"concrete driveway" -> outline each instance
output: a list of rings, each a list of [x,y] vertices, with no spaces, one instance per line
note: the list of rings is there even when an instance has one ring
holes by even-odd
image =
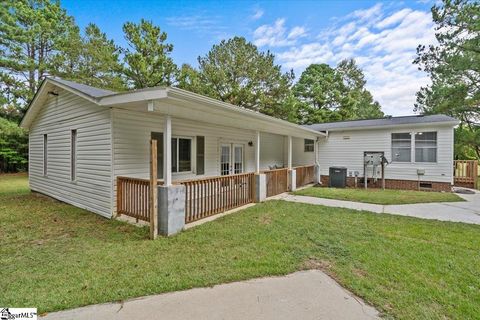
[[[77,319],[81,320],[108,319],[128,320],[157,319],[177,320],[182,319],[207,319],[211,320],[230,319],[266,319],[278,320],[285,319],[315,319],[360,320],[379,319],[379,313],[372,307],[367,305],[337,284],[334,280],[319,270],[310,270],[295,273],[281,277],[264,278],[215,286],[211,288],[201,288],[146,297],[127,301],[123,303],[112,303],[96,305],[49,314],[42,319],[48,320],[61,319]]]
[[[480,224],[480,192],[476,191],[476,194],[457,194],[466,200],[465,202],[424,203],[424,204],[388,205],[381,205],[355,202],[349,201],[337,200],[287,194],[282,194],[276,198],[288,201],[345,208],[368,211],[378,213],[384,213],[416,217],[425,219],[429,219],[445,221],[460,222],[474,224]]]

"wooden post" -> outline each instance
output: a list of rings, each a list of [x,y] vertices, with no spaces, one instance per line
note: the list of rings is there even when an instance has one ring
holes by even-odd
[[[383,161],[383,158],[382,160],[382,189],[385,190],[385,165]]]
[[[158,234],[158,201],[157,178],[157,140],[153,139],[150,142],[150,195],[149,200],[150,222],[150,239],[156,239]]]

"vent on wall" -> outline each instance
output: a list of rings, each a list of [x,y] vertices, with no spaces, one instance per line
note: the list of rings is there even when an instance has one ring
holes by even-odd
[[[343,136],[343,140],[350,140],[350,136]]]
[[[428,189],[432,189],[432,183],[420,182],[420,188]]]

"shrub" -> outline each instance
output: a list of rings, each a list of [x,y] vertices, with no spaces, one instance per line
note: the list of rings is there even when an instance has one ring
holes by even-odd
[[[16,123],[0,117],[0,173],[11,172],[19,172],[27,170],[28,162],[28,136],[25,130],[19,127]]]

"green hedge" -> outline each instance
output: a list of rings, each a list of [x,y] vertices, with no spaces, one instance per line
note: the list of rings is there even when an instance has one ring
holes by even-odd
[[[14,122],[8,120],[0,117],[0,173],[11,172],[19,172],[26,171],[28,166],[28,134]]]

